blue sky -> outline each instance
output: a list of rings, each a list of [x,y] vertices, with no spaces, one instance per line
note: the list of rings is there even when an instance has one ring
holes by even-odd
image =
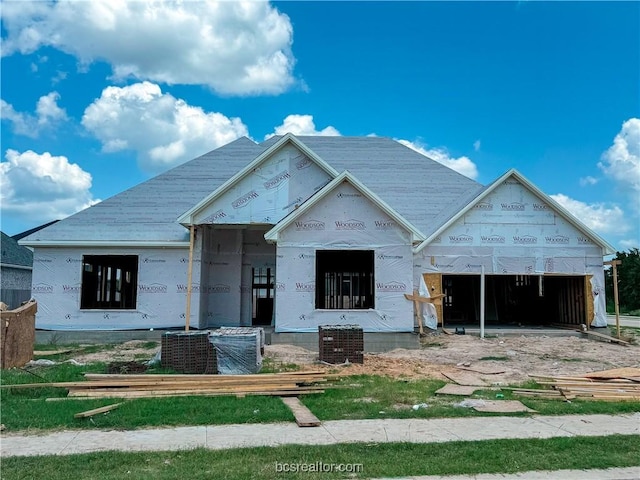
[[[514,167],[619,250],[640,246],[640,2],[221,2],[115,2],[111,1],[33,2],[6,0],[2,1],[2,142],[0,171],[2,203],[2,230],[10,235],[65,216],[126,189],[154,175],[244,135],[260,142],[273,133],[386,136],[394,138],[486,185]]]

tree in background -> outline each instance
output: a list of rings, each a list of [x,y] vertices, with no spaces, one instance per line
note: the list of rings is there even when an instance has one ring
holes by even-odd
[[[638,314],[640,310],[640,251],[637,247],[625,252],[617,252],[614,260],[621,260],[622,264],[617,267],[619,303],[621,313],[633,313]],[[607,305],[607,311],[611,313],[614,312],[613,277],[612,269],[608,268],[605,272],[605,282]]]

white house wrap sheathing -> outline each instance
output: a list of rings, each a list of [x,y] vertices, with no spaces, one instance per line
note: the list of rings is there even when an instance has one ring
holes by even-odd
[[[412,257],[411,234],[403,228],[351,185],[345,181],[280,233],[277,248],[277,267],[276,332],[318,332],[318,325],[331,324],[336,325],[357,324],[366,332],[413,331],[413,304],[404,298],[404,293],[411,293],[412,287],[411,269]],[[316,250],[374,250],[375,301],[373,310],[328,310],[315,308]]]
[[[38,312],[35,328],[57,330],[115,330],[165,328],[185,325],[186,286],[188,255],[188,249],[180,249],[98,248],[86,248],[81,250],[70,248],[37,248],[34,257],[34,273],[32,293],[38,302]],[[80,304],[83,255],[107,255],[138,255],[137,307],[133,310],[80,310]],[[195,284],[191,295],[195,306],[199,300],[199,285]],[[197,322],[197,314],[193,312],[191,322]],[[196,263],[193,270],[199,275],[199,267]]]
[[[515,179],[509,179],[500,185],[434,239],[414,257],[414,283],[418,286],[422,273],[465,274],[480,274],[483,266],[486,274],[533,275],[557,274],[574,275],[593,275],[591,281],[596,315],[592,326],[607,326],[604,299],[604,275],[602,257],[602,248],[560,215],[548,204]]]
[[[293,145],[287,144],[263,162],[248,175],[229,188],[200,211],[195,214],[192,220],[193,224],[275,224],[329,182],[333,178]]]

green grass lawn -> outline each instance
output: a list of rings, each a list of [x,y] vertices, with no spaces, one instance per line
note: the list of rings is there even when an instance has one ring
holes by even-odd
[[[65,398],[67,390],[60,388],[2,389],[0,393],[2,422],[8,431],[65,429],[88,429],[103,428],[126,429],[165,426],[282,422],[293,421],[293,416],[277,397],[260,396],[234,397],[174,397],[127,400],[118,409],[86,419],[74,419],[74,414],[118,402],[118,398],[82,400]],[[330,383],[324,394],[301,396],[302,401],[321,420],[396,418],[425,418],[482,416],[491,415],[455,405],[466,397],[435,395],[435,391],[444,385],[443,381],[426,379],[416,380],[405,380],[373,375],[346,376]],[[547,400],[522,397],[521,402],[543,415],[574,414],[614,414],[640,411],[640,402],[611,402],[575,400],[570,403],[559,400]],[[107,366],[99,363],[82,366],[69,364],[32,368],[30,373],[20,369],[1,371],[0,383],[4,385],[41,382],[82,381],[84,372],[103,373]],[[475,393],[472,398],[496,399],[496,390],[485,390]],[[505,399],[519,398],[505,390],[501,392]],[[428,404],[426,408],[413,409],[413,405]],[[46,401],[50,398],[61,398],[61,401]],[[526,387],[537,387],[531,381]],[[511,415],[525,416],[530,414],[518,413]]]
[[[124,453],[110,452],[64,456],[12,457],[2,459],[2,479],[7,480],[25,480],[30,479],[65,480],[70,479],[117,480],[128,478],[139,480],[188,479],[245,479],[249,480],[292,479],[310,480],[321,479],[388,477],[419,475],[443,475],[493,473],[512,473],[533,470],[586,469],[637,466],[640,462],[640,436],[614,436],[601,437],[563,437],[550,439],[498,440],[474,442],[451,442],[435,444],[343,444],[327,446],[297,446],[267,447],[218,451],[201,449],[176,452]],[[335,472],[277,472],[293,464],[304,465],[310,470],[319,466],[321,461],[323,465],[340,465],[360,472],[354,474]]]

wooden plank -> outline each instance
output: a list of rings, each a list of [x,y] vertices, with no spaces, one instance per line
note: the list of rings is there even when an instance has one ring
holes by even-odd
[[[614,379],[617,379],[629,377],[640,377],[640,368],[634,367],[622,367],[624,368],[619,368],[593,372],[584,375],[585,378]]]
[[[297,424],[300,427],[318,427],[321,423],[317,417],[303,404],[300,401],[298,397],[281,397],[282,402],[290,409],[294,416]]]
[[[592,331],[594,330],[589,330],[585,331],[581,331],[581,333],[588,336],[592,336],[598,338],[604,339],[614,343],[620,344],[626,346],[630,345],[629,342],[607,335],[597,332]]]
[[[73,418],[85,418],[93,416],[97,414],[104,413],[112,410],[119,407],[122,403],[122,402],[86,411],[75,414]]]
[[[430,295],[436,295],[443,294],[442,287],[442,273],[426,273],[421,277],[423,277],[425,284],[429,290]],[[444,330],[443,311],[443,301],[438,302],[434,303],[436,311],[437,319],[437,324],[442,326]]]
[[[222,396],[237,396],[241,395],[254,396],[297,396],[305,394],[317,394],[324,393],[323,389],[304,390],[296,389],[294,390],[271,391],[241,392],[211,392],[200,390],[186,391],[182,392],[170,391],[162,391],[158,392],[148,391],[142,391],[124,392],[116,394],[109,392],[104,393],[96,392],[91,392],[91,395],[82,395],[67,397],[71,399],[119,398],[158,398],[178,396],[205,396],[209,397]]]

